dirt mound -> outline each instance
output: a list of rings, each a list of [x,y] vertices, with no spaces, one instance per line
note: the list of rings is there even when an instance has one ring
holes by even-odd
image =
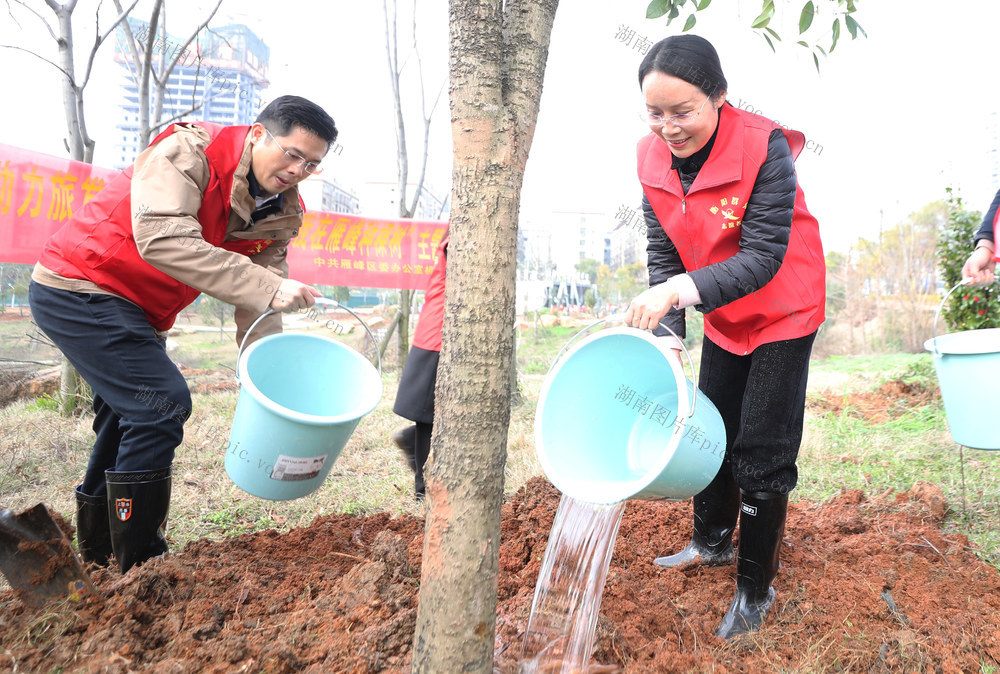
[[[602,671],[653,672],[728,671],[985,671],[1000,664],[1000,574],[973,555],[964,536],[942,534],[940,490],[924,482],[909,493],[871,500],[856,490],[825,503],[793,503],[790,508],[775,607],[764,631],[729,644],[711,635],[732,598],[734,567],[663,570],[650,563],[653,557],[683,547],[689,536],[689,503],[629,502],[622,522],[603,599],[594,656]],[[197,541],[164,559],[153,560],[123,577],[105,569],[94,575],[105,602],[31,612],[10,594],[0,595],[0,671],[211,672],[407,672],[415,620],[423,534],[422,519],[381,515],[319,517],[307,529],[250,534],[218,542]],[[559,493],[538,477],[511,498],[503,509],[496,647],[498,671],[513,673]]]
[[[836,394],[826,391],[808,396],[807,407],[812,411],[822,414],[842,415],[851,416],[871,422],[883,422],[898,418],[919,407],[927,405],[940,398],[940,389],[936,386],[926,386],[918,382],[907,383],[900,378],[884,382],[877,390],[868,392],[851,392],[843,394]]]

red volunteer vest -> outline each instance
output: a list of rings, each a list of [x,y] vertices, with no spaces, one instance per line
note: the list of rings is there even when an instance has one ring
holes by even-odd
[[[140,306],[155,329],[166,330],[172,326],[178,313],[197,298],[199,291],[158,270],[143,259],[137,249],[132,230],[131,201],[131,180],[134,167],[129,167],[116,177],[48,240],[39,258],[43,266],[65,278],[88,280],[100,287]],[[214,246],[249,256],[266,248],[271,242],[267,240],[244,240],[224,241],[231,210],[231,197],[234,172],[240,161],[249,126],[230,127],[204,122],[196,122],[213,137],[206,149],[210,178],[197,215],[205,241]],[[154,139],[151,146],[173,133],[177,125],[172,125]]]
[[[646,195],[665,232],[676,247],[686,269],[692,271],[727,259],[739,251],[742,217],[761,166],[766,159],[769,133],[777,126],[771,121],[725,104],[721,110],[720,128],[710,155],[685,196],[677,171],[671,169],[672,156],[666,143],[652,133],[640,140],[638,147],[638,174]],[[797,186],[789,243],[782,264],[773,279],[757,291],[704,315],[705,334],[715,343],[734,354],[746,355],[762,344],[801,337],[814,332],[825,319],[825,262],[817,221],[807,210],[802,189]],[[800,132],[784,130],[794,159],[804,147],[804,136]]]
[[[416,347],[427,350],[440,352],[442,341],[442,332],[445,296],[446,256],[446,249],[449,238],[447,234],[439,245],[437,262],[432,270],[429,284],[425,292],[425,300],[414,335],[412,344]]]
[[[1000,235],[1000,217],[1000,208],[998,208],[994,219],[993,225],[994,237],[993,241],[994,245],[994,262],[1000,262],[1000,239],[998,239],[998,235]]]

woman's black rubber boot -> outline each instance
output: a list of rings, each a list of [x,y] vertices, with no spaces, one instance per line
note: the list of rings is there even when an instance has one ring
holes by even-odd
[[[741,634],[759,629],[774,602],[776,594],[771,584],[779,568],[779,551],[784,535],[788,498],[787,494],[756,493],[743,493],[740,521],[740,538],[737,562],[737,586],[735,595],[715,634],[720,637],[731,639]]]
[[[729,564],[736,558],[732,543],[733,533],[739,516],[740,490],[733,477],[729,466],[724,464],[712,482],[693,498],[693,519],[694,523],[692,539],[686,548],[675,554],[654,559],[656,565],[669,568],[694,564],[713,566]]]
[[[85,494],[80,490],[82,485],[78,485],[75,490],[77,509],[76,535],[80,554],[83,560],[88,563],[93,563],[100,566],[107,566],[112,552],[110,530],[109,513],[106,496],[92,496]]]
[[[122,573],[151,558],[163,555],[168,549],[165,533],[171,490],[171,468],[166,468],[153,471],[125,472],[106,471],[111,539],[113,551]]]

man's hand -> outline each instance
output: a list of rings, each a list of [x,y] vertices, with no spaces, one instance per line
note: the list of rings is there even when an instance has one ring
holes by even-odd
[[[277,292],[270,304],[271,309],[278,312],[291,312],[311,307],[315,302],[314,298],[323,296],[320,292],[310,286],[291,279],[283,279]]]
[[[988,247],[982,245],[976,248],[963,267],[962,274],[962,279],[972,279],[971,283],[976,285],[983,284],[988,284],[994,282],[994,271],[995,267],[994,256],[994,252]]]
[[[632,300],[625,314],[624,319],[624,324],[641,329],[653,329],[672,307],[677,304],[679,295],[668,280],[667,282],[648,289]]]

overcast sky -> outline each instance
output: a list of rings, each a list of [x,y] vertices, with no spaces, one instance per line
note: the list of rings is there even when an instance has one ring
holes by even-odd
[[[979,0],[944,5],[934,0],[859,0],[857,17],[869,37],[852,42],[845,33],[818,73],[807,50],[794,46],[799,0],[780,2],[775,25],[784,38],[775,54],[748,26],[760,8],[759,0],[718,0],[699,17],[695,31],[715,44],[730,86],[729,98],[804,133],[814,149],[804,151],[796,164],[807,203],[820,222],[826,248],[843,250],[861,236],[871,238],[943,194],[946,186],[954,186],[975,210],[985,210],[995,192],[990,153],[997,151],[1000,90],[995,85],[998,61],[994,32],[1000,23],[1000,2]],[[564,0],[557,12],[538,123],[523,190],[522,216],[537,223],[556,210],[604,213],[610,222],[622,205],[636,206],[641,194],[635,175],[635,143],[648,129],[634,117],[641,104],[637,75],[640,37],[654,42],[680,29],[661,20],[644,20],[646,0]],[[395,145],[381,1],[305,0],[283,4],[225,0],[215,25],[236,21],[248,24],[271,48],[269,97],[291,92],[313,99],[331,112],[341,130],[342,155],[330,158],[328,172],[349,185],[396,180]],[[64,126],[55,70],[26,55],[1,49],[4,105],[0,106],[0,142],[63,156]],[[431,180],[442,191],[447,188],[451,154],[447,107],[447,1],[417,0],[419,40],[428,105],[444,85],[431,138]],[[113,86],[116,69],[109,46],[99,54],[88,93],[87,116],[98,147],[94,163],[109,165],[117,94]],[[23,20],[20,32],[7,15],[0,18],[0,42],[51,45],[36,21]],[[179,36],[204,12],[204,2],[170,0],[169,30]],[[411,118],[408,131],[412,154],[419,153],[419,119]],[[77,13],[83,27],[95,0],[82,0]],[[399,34],[403,52],[408,50],[409,9]],[[412,78],[403,103],[419,110]],[[828,26],[833,17],[817,15],[817,25]],[[415,75],[416,60],[410,59],[405,75]]]

